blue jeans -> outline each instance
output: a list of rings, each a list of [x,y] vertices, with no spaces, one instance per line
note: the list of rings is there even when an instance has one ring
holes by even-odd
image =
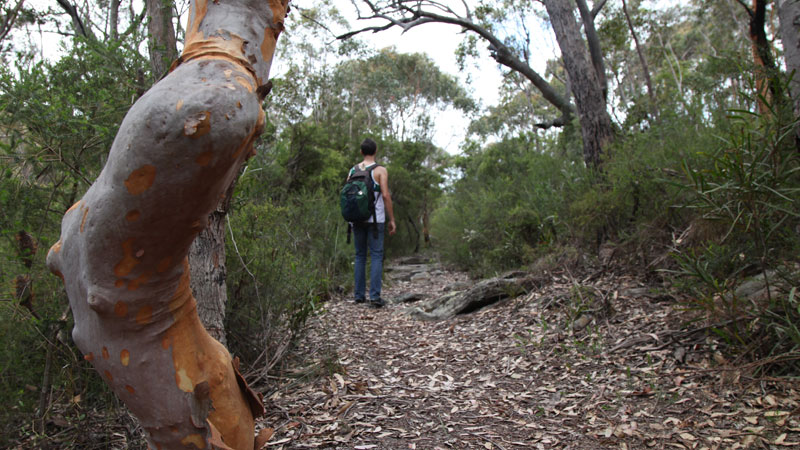
[[[355,249],[355,272],[354,279],[355,283],[354,292],[355,299],[366,299],[365,295],[366,283],[365,274],[367,254],[369,248],[370,258],[370,300],[375,301],[380,300],[382,281],[382,274],[384,254],[383,243],[384,245],[384,223],[377,223],[377,238],[375,235],[375,224],[367,223],[354,223],[353,230]]]

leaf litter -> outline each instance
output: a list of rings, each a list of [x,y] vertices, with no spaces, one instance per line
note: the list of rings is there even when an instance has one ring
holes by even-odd
[[[257,426],[272,433],[263,448],[446,449],[456,448],[513,449],[728,449],[800,447],[800,398],[797,379],[754,378],[744,366],[725,360],[707,326],[687,325],[687,312],[680,310],[675,297],[635,277],[604,274],[576,280],[568,272],[547,274],[537,290],[443,322],[419,321],[404,313],[406,305],[394,302],[379,310],[341,298],[330,300],[321,314],[308,322],[307,333],[295,351],[301,364],[276,378],[264,397],[268,413]],[[388,298],[427,298],[470,283],[466,275],[433,265],[419,265],[411,276],[388,279],[383,294]]]

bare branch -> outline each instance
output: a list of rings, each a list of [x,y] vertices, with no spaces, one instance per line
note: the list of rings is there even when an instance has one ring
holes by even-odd
[[[68,0],[56,0],[60,7],[71,17],[76,32],[85,38],[92,40],[94,40],[94,36],[91,33],[85,26],[75,6],[71,4]]]
[[[470,31],[478,35],[487,42],[491,57],[500,64],[525,76],[542,94],[545,99],[567,115],[572,114],[575,110],[574,106],[551,86],[545,79],[517,56],[502,41],[486,28],[465,17],[460,16],[453,12],[448,15],[439,14],[422,8],[422,4],[441,9],[452,11],[435,2],[422,0],[413,0],[413,6],[408,6],[404,0],[398,0],[391,3],[387,10],[382,10],[369,0],[361,0],[373,11],[371,16],[358,16],[361,20],[379,19],[388,22],[384,25],[367,27],[341,35],[338,39],[346,39],[367,31],[378,32],[396,26],[406,31],[417,26],[428,23],[442,23],[456,25],[465,30]],[[400,14],[400,18],[392,17],[391,13]]]
[[[734,0],[738,3],[743,7],[751,18],[753,17],[755,13],[754,12],[743,0]]]
[[[564,116],[561,116],[548,122],[536,123],[534,126],[541,129],[549,129],[555,127],[562,127],[565,125],[566,121]]]
[[[14,24],[23,5],[25,0],[19,0],[17,4],[11,12],[2,18],[2,23],[0,23],[0,42],[8,35]]]
[[[607,0],[602,0],[596,4],[591,11],[592,18],[595,19],[596,17],[605,5],[607,2]]]

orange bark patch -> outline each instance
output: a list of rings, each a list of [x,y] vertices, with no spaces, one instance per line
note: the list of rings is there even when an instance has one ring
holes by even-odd
[[[56,242],[50,249],[53,253],[57,254],[60,252],[62,245],[62,241],[60,240]]]
[[[254,92],[255,89],[251,81],[243,77],[236,77],[235,80],[241,85],[247,89],[250,93]]]
[[[78,208],[82,201],[83,200],[80,200],[75,203],[66,211],[67,213],[70,212],[75,209]]]
[[[133,222],[138,220],[141,216],[141,215],[140,211],[136,210],[131,210],[133,211],[129,211],[126,215],[126,220],[129,222]]]
[[[181,98],[177,103],[176,106],[176,111],[180,111],[182,109],[184,102]]]
[[[115,267],[114,271],[117,276],[121,278],[129,274],[140,261],[133,256],[133,250],[134,238],[130,238],[122,243],[123,253],[123,258]]]
[[[121,351],[120,356],[121,363],[122,365],[127,367],[129,365],[130,361],[130,352],[126,349],[125,349]]]
[[[87,206],[84,210],[84,211],[80,227],[80,232],[82,233],[84,230],[85,222],[86,222],[89,210],[89,209]]]
[[[213,154],[211,151],[206,151],[201,154],[197,157],[195,161],[198,165],[203,166],[207,166],[210,162],[212,158]]]
[[[162,348],[165,350],[169,349],[169,348],[171,345],[171,340],[169,336],[166,336],[162,339],[161,344]]]
[[[157,273],[162,273],[166,271],[170,268],[172,260],[172,258],[170,257],[164,257],[158,264],[156,268]]]
[[[120,288],[124,287],[126,283],[126,280],[122,279],[118,279],[115,283],[115,287]]]
[[[109,353],[107,347],[104,346],[102,349],[102,355],[103,359],[107,360],[109,357]]]
[[[119,317],[123,317],[127,315],[128,309],[127,303],[126,303],[122,301],[117,301],[115,305],[114,310],[115,315]]]
[[[130,394],[135,394],[135,390],[132,386],[128,385],[126,385],[125,388]]]
[[[152,316],[152,307],[148,305],[149,306],[144,306],[140,308],[136,315],[135,321],[139,324],[144,325],[150,323]]]
[[[109,381],[109,382],[113,382],[113,377],[110,371],[106,370],[105,369],[104,374]]]
[[[209,133],[211,129],[210,120],[210,111],[204,111],[187,117],[187,118],[184,124],[184,135],[185,135],[191,138],[197,138],[205,135]]]
[[[128,178],[124,183],[128,191],[132,195],[139,195],[151,187],[154,181],[156,174],[156,167],[152,165],[145,165],[133,171],[132,171]]]
[[[181,444],[185,446],[191,444],[195,445],[198,449],[204,449],[206,445],[203,437],[199,434],[192,434],[185,437],[181,440]]]
[[[92,354],[91,352],[83,356],[86,361],[93,361],[94,357],[93,352]]]
[[[128,284],[127,290],[132,291],[136,290],[143,284],[147,282],[152,275],[152,271],[146,271],[140,275],[140,276],[133,280]]]

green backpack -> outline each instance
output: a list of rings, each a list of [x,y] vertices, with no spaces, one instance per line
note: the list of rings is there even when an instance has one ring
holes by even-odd
[[[349,177],[340,191],[340,207],[343,218],[350,223],[359,223],[366,222],[371,217],[373,217],[373,222],[377,222],[375,204],[375,199],[374,182],[372,176],[372,172],[379,164],[374,164],[362,170],[357,165],[352,169]],[[351,228],[348,226],[348,243],[350,239]]]

